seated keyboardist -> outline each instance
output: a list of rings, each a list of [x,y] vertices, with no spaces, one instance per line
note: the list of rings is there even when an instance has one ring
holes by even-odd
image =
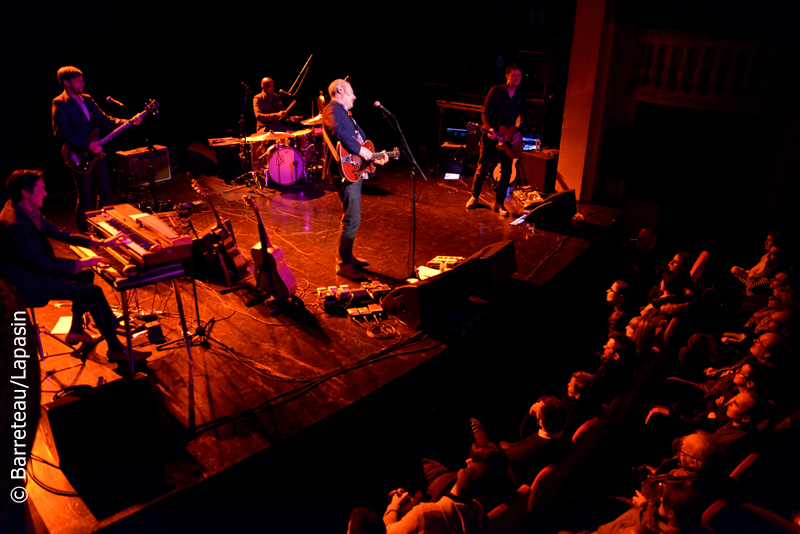
[[[40,209],[46,196],[44,173],[38,170],[17,170],[10,175],[6,183],[6,189],[9,199],[0,213],[0,276],[13,284],[29,307],[42,307],[52,300],[72,300],[73,321],[65,342],[72,344],[82,343],[95,344],[105,338],[108,343],[108,360],[125,361],[129,359],[128,351],[115,334],[117,321],[101,288],[93,284],[94,274],[89,268],[102,264],[102,258],[70,259],[56,257],[48,238],[89,248],[114,247],[125,243],[120,235],[101,240],[79,234],[73,234],[58,228],[42,216]],[[83,317],[86,312],[90,313],[102,336],[87,333],[83,327]],[[149,352],[133,350],[133,361],[141,361],[150,356]]]

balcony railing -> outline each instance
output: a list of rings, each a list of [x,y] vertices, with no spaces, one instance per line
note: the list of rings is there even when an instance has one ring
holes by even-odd
[[[696,33],[665,30],[646,30],[637,35],[637,52],[628,92],[638,100],[673,106],[724,111],[763,113],[778,113],[785,110],[791,99],[797,98],[791,89],[796,66],[786,47],[767,43],[711,38]]]

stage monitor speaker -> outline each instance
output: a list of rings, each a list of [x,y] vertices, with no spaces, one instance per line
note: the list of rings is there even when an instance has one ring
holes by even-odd
[[[544,152],[531,151],[533,152],[522,152],[519,163],[521,166],[522,179],[517,182],[523,185],[528,185],[540,192],[551,193],[555,192],[558,162],[558,155],[549,155]]]
[[[41,425],[47,440],[46,445],[51,451],[55,449],[61,470],[90,510],[98,518],[107,517],[134,504],[151,500],[165,491],[165,465],[156,407],[149,376],[142,372],[115,381],[66,396],[44,406]]]
[[[515,245],[513,240],[507,240],[488,245],[471,256],[463,263],[457,266],[454,270],[465,270],[469,294],[472,296],[487,300],[501,281],[511,277],[516,272],[517,268],[515,253]]]
[[[572,221],[573,216],[577,213],[577,203],[574,189],[570,189],[549,196],[538,206],[529,213],[525,219],[526,223],[533,223],[538,228],[558,233],[569,233],[573,230]]]
[[[468,294],[466,286],[465,271],[457,268],[416,283],[398,287],[383,297],[381,304],[385,311],[416,330],[433,326],[445,320],[454,312],[468,303]]]
[[[116,152],[116,168],[125,175],[130,177],[135,187],[140,187],[149,185],[148,180],[148,175],[151,159],[149,151],[146,147],[142,147],[133,150]],[[168,148],[160,145],[153,145],[154,149],[152,156],[152,163],[155,174],[156,183],[162,182],[171,179],[169,155]]]

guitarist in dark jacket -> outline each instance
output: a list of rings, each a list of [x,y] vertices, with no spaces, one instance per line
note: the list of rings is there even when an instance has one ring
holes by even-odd
[[[97,154],[102,152],[102,146],[90,137],[94,130],[102,128],[111,129],[125,124],[126,120],[110,117],[103,112],[89,95],[83,94],[84,84],[82,72],[74,67],[69,66],[58,69],[58,82],[64,87],[64,91],[52,101],[52,124],[55,137],[72,149],[89,150]],[[87,233],[86,211],[93,208],[91,204],[93,197],[93,179],[96,184],[100,200],[100,208],[111,204],[111,185],[109,169],[105,158],[99,158],[93,166],[91,173],[85,174],[73,173],[78,193],[76,225],[80,233]],[[141,118],[136,118],[132,121],[137,125],[141,122]]]
[[[364,280],[364,275],[356,269],[365,266],[369,263],[353,256],[353,246],[357,231],[360,225],[362,180],[352,182],[342,179],[340,171],[329,150],[324,171],[330,175],[337,186],[343,210],[338,249],[339,263],[335,274],[355,281]],[[346,80],[338,79],[329,84],[329,93],[332,100],[323,110],[323,124],[325,132],[334,147],[339,141],[350,154],[355,154],[366,160],[370,160],[373,152],[360,144],[367,140],[364,132],[351,116],[350,111],[356,98],[350,85]],[[375,163],[383,165],[389,158],[372,160]]]
[[[504,151],[499,148],[494,134],[504,127],[509,129],[515,127],[518,117],[520,122],[511,139],[512,146],[518,143],[524,130],[527,114],[527,105],[525,95],[519,88],[522,78],[522,73],[518,64],[511,64],[506,69],[506,84],[492,87],[485,100],[482,116],[483,128],[492,129],[492,133],[484,134],[481,139],[480,157],[474,178],[472,195],[466,205],[468,209],[476,209],[484,180],[494,171],[498,158],[501,166],[501,174],[495,196],[494,210],[506,217],[510,214],[504,205],[512,170],[513,159]]]

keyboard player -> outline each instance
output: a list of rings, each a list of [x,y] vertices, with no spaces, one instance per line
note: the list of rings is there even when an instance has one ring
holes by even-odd
[[[44,173],[38,170],[17,170],[10,175],[6,183],[6,189],[9,199],[0,213],[0,275],[14,285],[29,307],[42,307],[52,300],[68,300],[72,302],[73,321],[65,342],[72,344],[83,343],[95,344],[105,338],[108,345],[108,360],[129,361],[128,351],[118,338],[115,331],[118,324],[101,288],[93,284],[94,274],[89,268],[103,263],[102,258],[70,259],[56,257],[48,238],[88,248],[115,247],[125,243],[125,238],[119,235],[102,240],[79,234],[72,234],[58,228],[41,215],[40,209],[46,196]],[[94,335],[84,331],[82,318],[85,312],[90,312],[101,335]],[[149,352],[133,350],[133,361],[141,361],[150,356]]]

